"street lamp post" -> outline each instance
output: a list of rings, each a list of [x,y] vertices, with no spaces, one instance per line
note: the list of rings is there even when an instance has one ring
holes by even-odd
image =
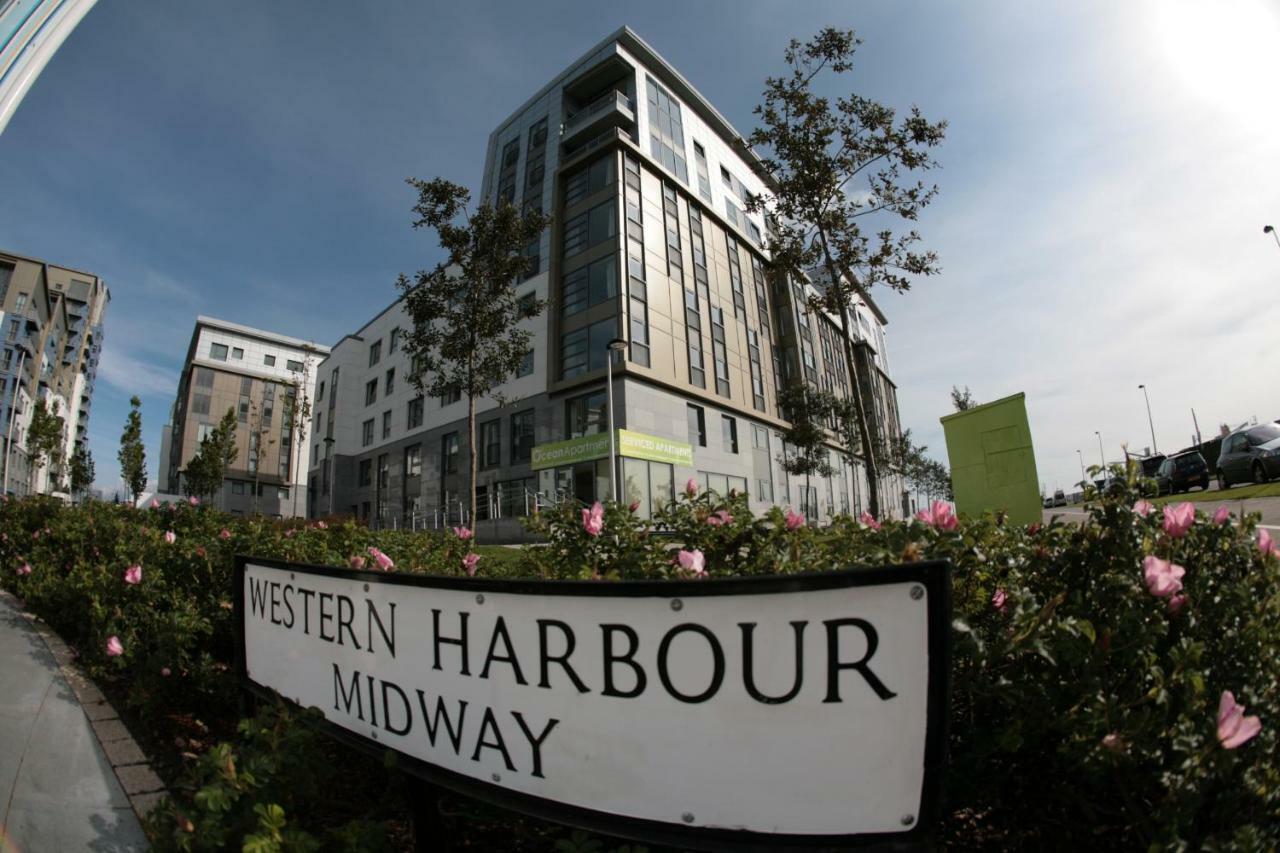
[[[1158,453],[1158,447],[1156,441],[1148,394],[1145,384],[1141,384],[1137,387],[1143,391],[1147,409],[1152,440],[1152,450],[1153,454]]]
[[[1100,463],[1103,469],[1104,476],[1105,478],[1105,457],[1102,440],[1100,436],[1100,431],[1095,431],[1095,436],[1098,436],[1100,455]]]
[[[1077,449],[1077,452],[1080,464],[1082,475],[1081,488],[1084,489],[1087,483],[1087,475],[1086,473],[1081,450]]]
[[[613,388],[612,372],[613,354],[625,350],[627,345],[625,340],[615,337],[606,344],[607,388],[607,413],[609,440],[609,468],[610,490],[612,499],[616,504],[619,499],[616,466],[615,431],[614,424]]]
[[[1270,225],[1265,225],[1263,230],[1265,234],[1271,234],[1276,241],[1279,248],[1280,246],[1280,234],[1277,234],[1276,229]]]

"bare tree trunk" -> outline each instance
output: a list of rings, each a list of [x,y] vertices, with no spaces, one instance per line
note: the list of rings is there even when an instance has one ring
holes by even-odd
[[[469,470],[470,498],[470,523],[474,531],[475,526],[477,505],[477,461],[478,457],[476,443],[476,402],[474,397],[469,394],[468,398]]]
[[[825,230],[819,229],[824,260],[830,280],[830,287],[834,289],[842,326],[842,345],[852,394],[859,437],[862,444],[863,458],[867,473],[868,489],[868,510],[873,517],[880,518],[878,467],[859,381],[859,373],[854,356],[851,335],[849,306],[840,285],[837,271],[828,247]]]

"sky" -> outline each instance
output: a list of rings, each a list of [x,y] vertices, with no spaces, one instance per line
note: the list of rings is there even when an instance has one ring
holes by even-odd
[[[89,432],[100,487],[111,493],[120,481],[116,453],[131,394],[141,396],[150,475],[196,316],[202,313],[330,345],[393,301],[396,274],[433,266],[440,256],[429,235],[411,230],[409,177],[443,176],[478,190],[487,134],[534,91],[616,28],[627,23],[671,62],[745,135],[766,76],[781,72],[786,42],[831,26],[855,29],[864,41],[846,89],[950,124],[933,175],[940,193],[918,223],[925,245],[938,252],[942,272],[901,293],[874,293],[888,319],[888,350],[904,425],[945,462],[941,426],[952,385],[968,386],[980,402],[1025,392],[1042,487],[1071,489],[1085,465],[1121,459],[1121,443],[1138,452],[1152,443],[1140,383],[1149,387],[1156,445],[1164,452],[1190,443],[1193,407],[1206,437],[1221,425],[1280,418],[1275,356],[1280,349],[1280,247],[1262,226],[1280,223],[1280,5],[1262,0],[1029,3],[804,2],[408,2],[100,0],[42,73],[0,138],[0,248],[97,273],[113,291]]]

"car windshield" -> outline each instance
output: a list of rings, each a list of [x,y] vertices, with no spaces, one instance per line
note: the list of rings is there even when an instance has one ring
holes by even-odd
[[[1263,424],[1250,429],[1247,434],[1249,439],[1250,444],[1255,445],[1263,444],[1271,441],[1280,438],[1280,426],[1273,424]]]
[[[1201,461],[1199,454],[1189,454],[1175,458],[1174,463],[1179,469],[1184,469],[1189,467],[1193,467],[1196,463]]]

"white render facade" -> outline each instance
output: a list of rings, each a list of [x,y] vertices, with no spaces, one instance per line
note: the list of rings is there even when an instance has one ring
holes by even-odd
[[[183,470],[199,450],[200,441],[216,427],[228,409],[236,414],[237,460],[230,465],[221,492],[214,497],[216,504],[234,514],[256,513],[279,517],[293,517],[305,514],[306,464],[305,453],[310,441],[310,408],[314,403],[318,364],[330,354],[327,346],[202,315],[196,321],[168,425],[162,438],[159,464],[160,492],[172,494],[184,493]],[[290,417],[295,410],[308,416]]]
[[[515,288],[548,301],[546,311],[529,323],[535,340],[529,372],[499,389],[506,406],[478,401],[479,519],[509,534],[533,502],[604,500],[611,493],[607,448],[591,437],[606,433],[606,343],[619,338],[625,346],[613,362],[614,426],[666,451],[622,453],[616,468],[620,498],[640,502],[640,514],[649,514],[691,478],[716,491],[746,491],[756,512],[774,505],[792,506],[819,522],[867,508],[867,482],[861,465],[848,465],[831,445],[837,475],[804,483],[782,470],[784,421],[777,407],[777,390],[798,380],[848,394],[837,321],[805,314],[803,300],[811,285],[776,280],[765,266],[766,221],[745,211],[745,198],[768,190],[754,155],[733,128],[680,74],[626,27],[613,34],[536,93],[489,136],[481,198],[490,203],[510,202],[552,213],[553,224],[530,250],[532,273]],[[409,363],[392,337],[410,324],[398,301],[336,344],[320,370],[310,455],[309,514],[349,513],[384,526],[456,523],[467,489],[466,401],[421,400],[408,381]],[[899,434],[895,387],[889,379],[882,312],[870,301],[857,307],[858,328],[853,331],[870,418],[881,436]],[[893,476],[881,482],[882,513],[902,514],[903,483]],[[395,376],[390,394],[385,391],[388,370]]]

